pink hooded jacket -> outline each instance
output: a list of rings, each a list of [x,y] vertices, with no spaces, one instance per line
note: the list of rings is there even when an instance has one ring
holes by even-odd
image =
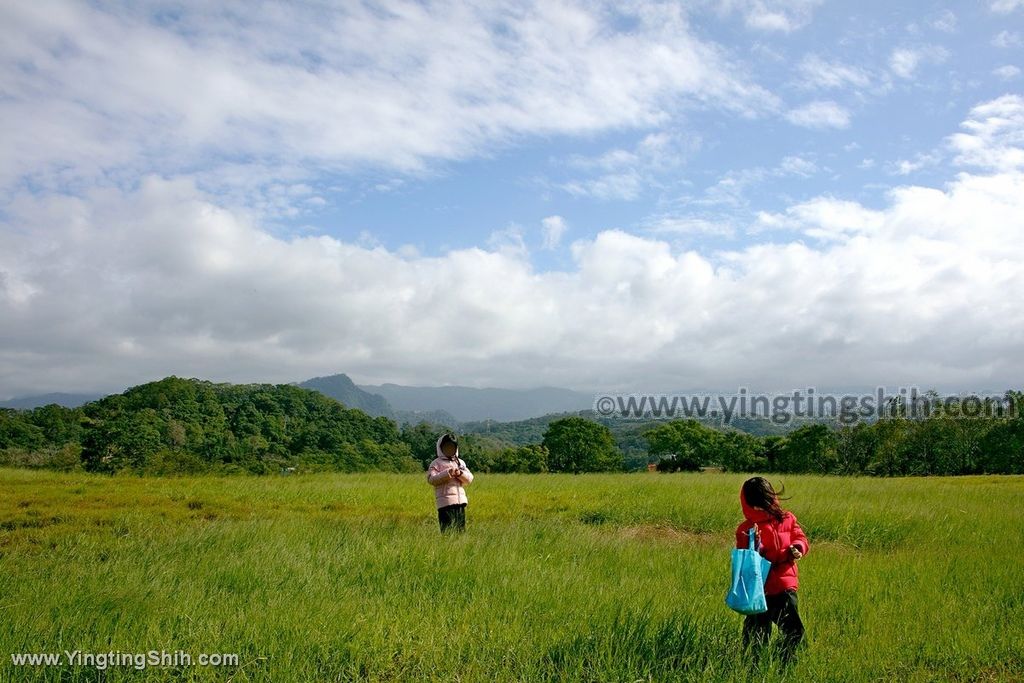
[[[473,481],[473,475],[468,468],[465,462],[459,458],[458,448],[453,458],[446,457],[441,451],[441,442],[444,437],[443,434],[436,443],[436,457],[429,467],[427,474],[427,481],[435,488],[436,505],[438,509],[450,505],[469,503],[464,488]],[[461,469],[462,475],[454,479],[449,473],[449,469],[454,467]]]

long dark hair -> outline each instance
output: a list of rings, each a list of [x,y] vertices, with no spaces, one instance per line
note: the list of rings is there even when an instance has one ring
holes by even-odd
[[[777,492],[770,482],[762,477],[753,477],[744,482],[742,489],[744,499],[749,506],[763,510],[779,521],[783,520],[785,513],[778,502],[785,491],[784,486]]]

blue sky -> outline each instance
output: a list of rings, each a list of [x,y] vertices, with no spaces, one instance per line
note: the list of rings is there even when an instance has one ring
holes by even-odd
[[[343,185],[341,192],[322,191],[328,206],[288,222],[289,228],[324,230],[350,241],[365,233],[392,249],[411,243],[428,253],[485,243],[493,231],[517,228],[531,247],[543,246],[542,218],[559,214],[571,227],[565,238],[588,237],[611,227],[643,232],[664,217],[696,218],[733,223],[731,239],[685,233],[671,236],[690,245],[734,246],[750,240],[743,230],[761,210],[777,211],[794,202],[827,193],[879,207],[889,187],[907,180],[936,183],[949,176],[937,150],[973,104],[1022,88],[1021,75],[998,75],[998,68],[1020,64],[1021,47],[999,47],[997,37],[1018,19],[976,4],[959,8],[941,3],[875,3],[810,5],[808,23],[792,30],[760,31],[746,27],[742,12],[700,11],[693,16],[694,32],[726,50],[756,82],[774,93],[792,110],[814,102],[834,103],[848,122],[795,125],[782,116],[745,117],[712,109],[681,107],[666,111],[666,120],[657,125],[611,130],[585,136],[539,136],[491,146],[482,158],[432,164],[426,177],[389,173],[384,169],[326,181],[326,186]],[[677,160],[663,168],[645,167],[643,160],[620,167],[617,173],[582,163],[616,151],[632,152],[649,134],[682,136]],[[720,204],[693,207],[728,175],[775,168],[790,156],[809,164],[803,172],[775,172],[751,182],[738,207]],[[556,254],[541,254],[540,267],[563,266]],[[585,189],[608,175],[618,180],[587,193]],[[908,65],[896,70],[896,54],[907,55]]]
[[[1024,306],[1007,297],[1023,271],[1024,2],[839,3],[814,0],[703,0],[690,3],[463,2],[291,3],[91,2],[7,3],[0,14],[0,277],[0,396],[52,390],[112,390],[172,373],[233,381],[290,381],[345,371],[359,381],[644,390],[903,385],[964,389],[1021,387]]]

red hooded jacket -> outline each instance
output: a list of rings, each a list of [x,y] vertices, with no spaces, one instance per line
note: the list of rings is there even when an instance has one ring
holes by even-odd
[[[765,595],[774,595],[798,588],[798,572],[796,564],[788,550],[791,545],[797,545],[805,556],[809,550],[808,541],[795,516],[790,512],[786,511],[781,521],[774,518],[766,511],[748,505],[741,490],[740,499],[745,519],[736,529],[736,548],[747,548],[749,544],[748,531],[756,524],[759,530],[761,542],[760,554],[772,563],[771,569],[765,584]]]

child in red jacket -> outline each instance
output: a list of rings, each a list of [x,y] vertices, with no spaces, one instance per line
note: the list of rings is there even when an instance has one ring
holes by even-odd
[[[809,546],[806,536],[792,513],[781,508],[778,494],[767,480],[761,477],[755,477],[746,481],[741,488],[740,499],[745,519],[736,529],[736,548],[747,548],[749,544],[748,531],[754,527],[760,554],[772,563],[765,585],[767,612],[745,616],[743,628],[744,645],[762,645],[768,640],[773,622],[778,626],[783,639],[782,655],[784,662],[791,659],[804,634],[804,628],[797,609],[798,572],[795,562],[808,553]]]

